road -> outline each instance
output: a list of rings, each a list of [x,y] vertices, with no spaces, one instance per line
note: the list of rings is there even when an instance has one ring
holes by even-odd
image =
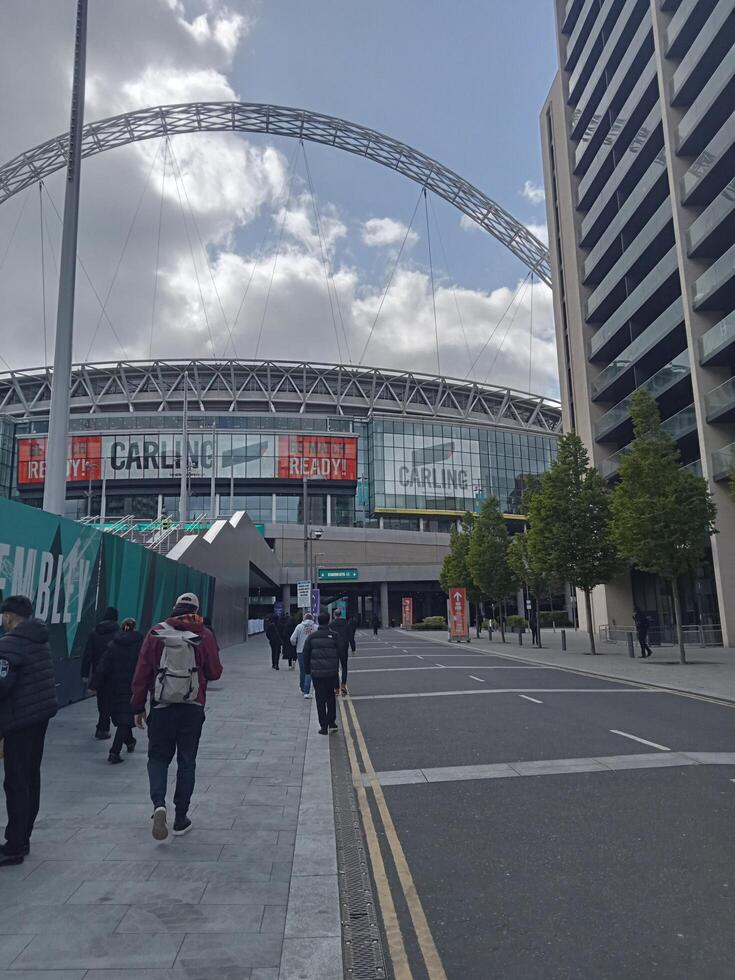
[[[735,707],[552,667],[541,667],[395,630],[383,630],[377,639],[362,632],[350,664],[350,698],[341,700],[343,728],[363,785],[363,825],[369,838],[375,830],[372,852],[373,875],[394,977],[463,980],[656,980],[731,979],[735,954],[735,846]]]

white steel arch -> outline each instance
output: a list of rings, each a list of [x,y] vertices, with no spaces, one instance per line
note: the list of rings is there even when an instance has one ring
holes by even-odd
[[[475,186],[427,155],[386,135],[342,119],[300,109],[266,104],[235,102],[203,102],[145,108],[87,124],[83,133],[82,156],[86,157],[137,141],[184,133],[229,131],[261,133],[294,138],[336,147],[376,162],[411,179],[451,204],[496,238],[546,284],[551,286],[551,275],[547,248],[519,221]],[[62,134],[20,154],[0,167],[0,204],[30,185],[66,166],[69,140],[68,134]]]

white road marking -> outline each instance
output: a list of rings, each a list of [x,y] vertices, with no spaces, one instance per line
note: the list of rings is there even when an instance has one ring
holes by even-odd
[[[482,678],[477,677],[473,675],[469,675],[470,678],[476,681],[480,682],[484,682],[484,679]]]
[[[447,669],[444,664],[438,664],[437,662],[436,667]]]
[[[539,704],[543,704],[543,702],[539,700],[523,694],[519,695],[519,697],[520,697],[534,703]]]
[[[614,734],[634,740],[640,743],[666,752],[671,751],[670,748],[664,746],[629,733],[617,730],[609,730]]]
[[[416,655],[417,658],[422,660],[424,659],[423,656],[419,655]]]
[[[448,691],[381,694],[367,695],[351,695],[351,701],[378,700],[388,700],[414,698],[452,697],[470,695],[486,695],[507,694],[511,693],[518,694],[524,691],[549,694],[555,693],[586,694],[590,693],[601,694],[655,694],[660,692],[652,689],[633,687],[623,688],[530,688],[520,689],[516,688],[498,689],[471,689]]]

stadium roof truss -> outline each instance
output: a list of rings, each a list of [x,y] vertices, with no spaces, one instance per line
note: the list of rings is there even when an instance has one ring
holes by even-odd
[[[230,102],[202,102],[146,108],[86,124],[81,151],[84,158],[138,141],[188,133],[229,131],[260,133],[293,138],[335,147],[366,158],[404,175],[448,202],[495,237],[547,285],[552,285],[548,249],[520,222],[476,187],[451,170],[425,154],[386,135],[343,119],[296,108],[256,103]],[[62,134],[20,154],[0,167],[0,204],[18,192],[66,166],[69,134]]]
[[[396,370],[298,362],[190,359],[180,360],[124,361],[75,365],[71,385],[71,411],[73,416],[136,413],[162,414],[182,411],[186,385],[189,411],[223,414],[262,413],[274,416],[288,414],[343,416],[353,418],[394,417],[432,421],[492,424],[550,433],[561,432],[560,404],[552,400],[491,385]],[[0,373],[0,415],[11,416],[17,421],[49,416],[52,372],[48,367]]]

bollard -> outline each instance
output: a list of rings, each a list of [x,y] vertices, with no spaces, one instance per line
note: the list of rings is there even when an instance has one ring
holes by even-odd
[[[560,630],[561,638],[561,648],[562,652],[565,652],[567,648],[566,637],[566,632],[565,628]]]
[[[635,653],[633,636],[632,632],[627,632],[626,636],[628,648],[628,657],[635,659]]]
[[[519,646],[523,646],[522,634],[522,630],[519,626],[518,631],[518,642]]]

